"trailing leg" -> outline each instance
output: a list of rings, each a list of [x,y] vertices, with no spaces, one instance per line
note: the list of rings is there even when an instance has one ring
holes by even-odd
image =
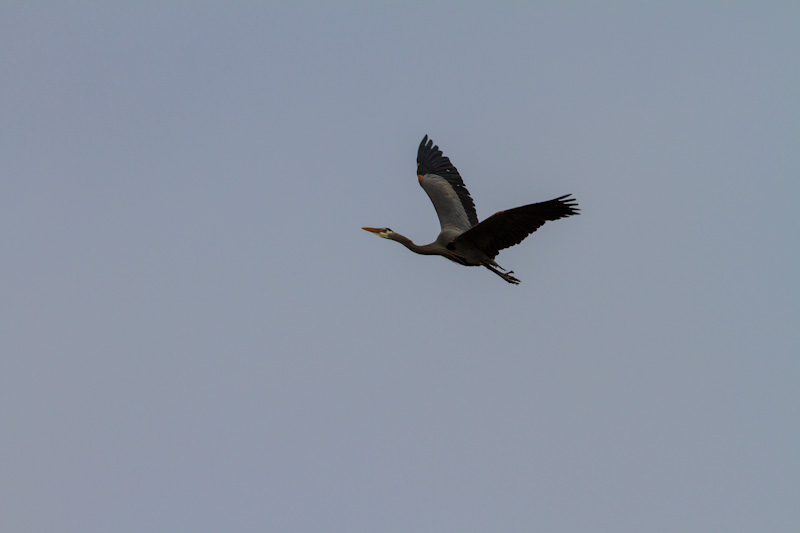
[[[502,278],[506,281],[512,284],[519,284],[520,280],[511,275],[513,271],[502,272],[493,266],[489,264],[484,264],[483,266],[490,270]],[[497,266],[499,268],[503,268],[498,265]]]

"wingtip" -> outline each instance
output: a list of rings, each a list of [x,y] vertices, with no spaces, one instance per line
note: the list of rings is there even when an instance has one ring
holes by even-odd
[[[437,146],[433,142],[426,133],[419,146],[417,156],[417,160],[418,166],[422,164],[424,160],[428,160],[442,155]]]
[[[553,201],[559,204],[568,210],[561,216],[566,217],[580,214],[580,209],[576,199],[571,194],[567,194],[554,199]]]
[[[427,133],[422,140],[419,146],[419,150],[429,150],[433,147],[433,143],[432,138],[431,140]]]

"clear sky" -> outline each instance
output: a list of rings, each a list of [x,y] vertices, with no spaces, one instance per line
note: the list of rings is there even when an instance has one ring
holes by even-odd
[[[800,5],[795,2],[516,2],[467,6],[459,2],[334,3],[8,2],[0,5],[0,272],[0,530],[11,532],[273,531],[306,532],[542,531],[547,532],[800,532]],[[417,255],[359,229],[387,226],[425,244],[439,233],[435,212],[415,176],[415,149],[428,133],[458,167],[483,219],[495,211],[573,193],[582,215],[551,223],[497,259],[523,281],[514,287],[486,270]]]

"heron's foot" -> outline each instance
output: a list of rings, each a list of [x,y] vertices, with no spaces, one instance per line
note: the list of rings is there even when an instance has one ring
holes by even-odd
[[[511,275],[514,271],[509,271],[505,273],[501,273],[501,277],[506,281],[513,284],[519,284],[520,280]]]
[[[519,284],[520,280],[511,275],[515,272],[511,271],[507,271],[495,263],[494,265],[488,264],[484,264],[485,267],[493,272],[509,283],[514,284]]]

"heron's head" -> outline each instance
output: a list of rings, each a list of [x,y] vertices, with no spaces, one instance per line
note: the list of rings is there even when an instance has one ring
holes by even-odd
[[[387,238],[388,239],[391,234],[393,234],[392,230],[388,228],[372,228],[364,227],[363,230],[373,233],[383,238]]]

